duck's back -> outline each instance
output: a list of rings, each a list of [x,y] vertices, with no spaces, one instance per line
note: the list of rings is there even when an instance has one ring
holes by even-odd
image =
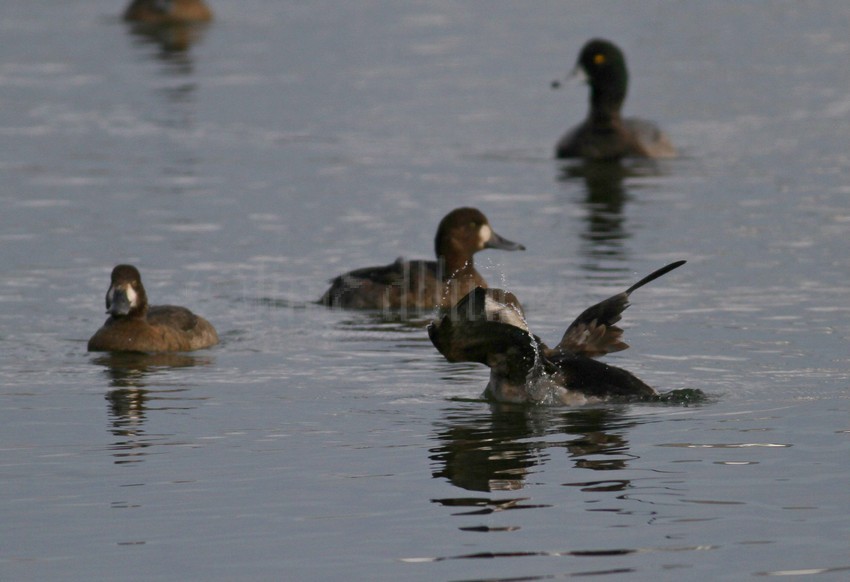
[[[88,342],[88,351],[178,352],[198,350],[212,346],[220,342],[217,333],[212,325],[206,320],[183,307],[165,305],[150,307],[146,319],[110,317]]]
[[[174,0],[169,4],[164,4],[155,0],[134,0],[128,7],[124,14],[124,20],[152,24],[195,23],[211,21],[213,17],[212,10],[201,0]]]
[[[358,269],[339,276],[332,280],[331,286],[318,302],[328,306],[350,309],[431,309],[439,303],[444,287],[435,261],[405,261],[401,258],[388,265]]]
[[[660,159],[663,158],[672,158],[676,157],[677,153],[669,137],[654,122],[638,118],[627,118],[623,122],[628,131],[633,137],[641,153],[639,155],[650,158]]]
[[[614,160],[626,157],[671,158],[676,156],[676,151],[668,137],[654,122],[637,118],[627,118],[612,126],[602,127],[595,126],[590,121],[586,121],[568,132],[556,145],[556,158],[582,158],[592,160]]]
[[[556,355],[549,354],[547,360],[549,371],[558,377],[558,383],[570,391],[578,392],[586,396],[618,400],[640,400],[654,397],[658,394],[654,389],[626,370],[612,366],[591,358],[566,352],[561,352]]]

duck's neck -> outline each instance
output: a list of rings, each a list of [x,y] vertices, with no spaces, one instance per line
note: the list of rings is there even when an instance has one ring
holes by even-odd
[[[476,270],[471,256],[466,261],[450,261],[441,255],[438,259],[438,268],[443,285],[442,296],[440,303],[444,307],[449,307],[455,304],[467,294],[476,287],[487,287],[487,283]]]
[[[623,101],[614,99],[609,95],[600,95],[594,90],[591,95],[589,118],[590,124],[596,128],[607,128],[617,126],[622,122],[621,111]]]
[[[132,308],[126,315],[113,315],[113,318],[117,319],[130,320],[142,320],[146,319],[149,307],[147,303],[142,304],[144,305]]]
[[[618,125],[621,121],[621,110],[626,97],[627,87],[627,78],[625,70],[615,72],[612,78],[607,79],[595,86],[591,86],[590,97],[590,106],[589,121],[593,126],[602,127]]]
[[[595,128],[612,128],[621,124],[622,119],[621,114],[619,109],[595,108],[591,110],[589,118],[590,124]]]
[[[452,279],[468,277],[478,273],[475,270],[473,257],[459,257],[455,255],[448,256],[442,255],[438,257],[438,263],[442,272],[441,277],[445,283]]]

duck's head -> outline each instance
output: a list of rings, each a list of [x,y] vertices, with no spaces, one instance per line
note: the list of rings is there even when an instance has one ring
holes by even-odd
[[[146,293],[141,281],[141,277],[137,268],[131,265],[124,264],[114,267],[111,276],[111,284],[106,294],[106,312],[115,317],[136,316],[144,315],[148,306]]]
[[[580,53],[573,73],[583,74],[591,88],[591,100],[594,105],[620,106],[625,99],[628,85],[628,74],[624,54],[618,47],[609,41],[602,39],[592,39],[585,44]]]
[[[435,239],[435,249],[437,257],[444,257],[448,260],[452,258],[460,259],[465,262],[470,261],[474,253],[487,248],[506,250],[510,251],[525,250],[524,246],[504,238],[494,231],[485,215],[478,208],[462,207],[452,211],[441,220]]]

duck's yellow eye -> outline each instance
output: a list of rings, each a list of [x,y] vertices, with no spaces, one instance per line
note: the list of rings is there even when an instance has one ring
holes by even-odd
[[[594,56],[593,60],[594,64],[599,65],[600,65],[604,64],[606,59],[604,55],[600,53],[598,53]]]

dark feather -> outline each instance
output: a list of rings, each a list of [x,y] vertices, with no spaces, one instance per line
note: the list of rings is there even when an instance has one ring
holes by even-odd
[[[585,310],[568,328],[555,350],[561,352],[569,352],[590,357],[596,357],[628,348],[628,344],[622,340],[623,330],[615,325],[622,317],[622,313],[629,305],[629,298],[631,293],[674,269],[683,265],[687,261],[681,260],[667,265],[646,276],[623,292],[617,294]]]
[[[600,362],[585,356],[567,353],[558,353],[547,358],[547,364],[553,366],[561,377],[563,385],[588,396],[622,398],[645,398],[654,396],[656,393],[654,389],[626,370]]]

